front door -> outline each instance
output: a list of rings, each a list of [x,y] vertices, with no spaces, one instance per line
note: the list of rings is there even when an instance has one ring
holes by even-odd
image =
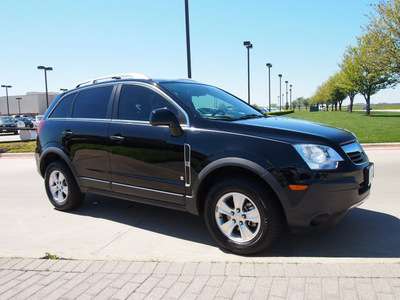
[[[168,127],[160,126],[152,126],[149,122],[149,117],[152,110],[157,108],[166,107],[174,111],[178,111],[175,106],[152,88],[145,85],[126,84],[121,86],[118,94],[120,99],[114,107],[115,113],[109,128],[109,134],[111,142],[110,157],[112,176],[112,190],[116,192],[149,199],[180,204],[184,204],[185,182],[184,147],[184,134],[179,137],[172,137]]]

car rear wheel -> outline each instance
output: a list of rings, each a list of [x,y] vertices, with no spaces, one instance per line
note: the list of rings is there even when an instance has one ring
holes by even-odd
[[[205,217],[208,229],[220,246],[235,253],[245,255],[252,254],[267,249],[276,239],[279,235],[281,231],[283,219],[281,210],[275,199],[270,195],[268,191],[261,186],[250,181],[237,178],[232,178],[223,181],[215,185],[208,194],[205,210]]]
[[[45,179],[45,186],[48,197],[50,201],[56,209],[64,211],[72,210],[78,207],[82,204],[84,198],[84,194],[80,190],[72,173],[68,167],[64,163],[57,161],[50,164],[46,170]]]

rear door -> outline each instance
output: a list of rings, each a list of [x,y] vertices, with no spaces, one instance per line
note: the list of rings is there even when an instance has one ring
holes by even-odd
[[[186,122],[179,108],[164,95],[149,84],[121,84],[117,94],[118,100],[114,107],[114,114],[109,130],[109,134],[111,142],[110,157],[112,176],[112,189],[116,192],[153,200],[180,204],[184,204],[185,182],[184,149],[185,134],[179,137],[172,137],[169,128],[165,126],[153,126],[148,122],[151,111],[157,108],[166,107],[173,111],[182,122]]]
[[[108,131],[112,109],[112,104],[113,92],[115,85],[104,85],[88,88],[79,92],[75,99],[70,117],[65,119],[62,125],[62,139],[63,147],[67,150],[71,160],[78,174],[80,182],[85,187],[107,190],[111,190],[111,174],[109,158],[109,144]]]

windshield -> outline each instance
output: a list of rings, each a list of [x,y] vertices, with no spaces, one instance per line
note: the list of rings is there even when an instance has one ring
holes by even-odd
[[[259,118],[264,116],[253,108],[234,96],[217,88],[210,86],[198,84],[184,83],[175,83],[163,83],[162,85],[168,89],[178,97],[189,107],[203,118],[217,120],[237,120],[251,118]]]
[[[3,124],[14,123],[14,119],[11,117],[1,117],[0,120],[0,124]]]

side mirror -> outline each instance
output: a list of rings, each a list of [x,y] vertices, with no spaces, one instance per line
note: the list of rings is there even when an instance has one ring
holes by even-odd
[[[178,120],[174,113],[167,108],[160,108],[152,111],[150,115],[150,119],[149,120],[151,125],[156,126],[160,126],[165,125],[169,126],[171,133],[172,136],[177,137],[182,135],[183,134],[183,130],[180,125]]]

